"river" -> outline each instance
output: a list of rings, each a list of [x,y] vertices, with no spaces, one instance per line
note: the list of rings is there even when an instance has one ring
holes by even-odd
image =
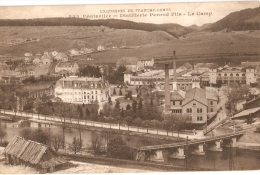
[[[260,170],[260,152],[258,151],[249,150],[237,148],[232,148],[232,150],[229,148],[223,148],[223,151],[221,152],[206,151],[206,155],[202,156],[198,155],[189,155],[189,158],[187,162],[188,166],[193,167],[197,167],[210,169],[223,170],[229,170],[230,166],[230,162],[232,162],[232,169],[239,170]],[[174,141],[135,136],[125,135],[121,135],[127,144],[127,145],[131,147],[163,144],[166,143],[171,143]],[[2,127],[5,123],[7,134],[3,140],[10,142],[15,135],[19,135],[19,132],[27,127],[18,127],[18,123],[9,123],[11,122],[3,123],[2,121]],[[97,131],[93,132],[93,131],[84,130],[81,132],[84,147],[91,147],[92,139],[93,134],[98,135],[104,141],[106,137],[106,134]],[[71,143],[74,137],[79,138],[79,132],[75,129],[67,128],[65,131],[65,135],[66,143]],[[52,133],[62,133],[62,128],[58,126],[52,126],[41,124],[42,129]],[[171,164],[178,166],[186,166],[186,160],[169,159]],[[31,123],[31,127],[26,128],[36,129],[40,126],[36,123]],[[118,134],[113,134],[109,133],[109,139],[118,136]],[[231,158],[231,152],[233,153]]]

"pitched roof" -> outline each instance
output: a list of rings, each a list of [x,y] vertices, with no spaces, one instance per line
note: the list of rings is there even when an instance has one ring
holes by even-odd
[[[184,100],[185,94],[185,93],[183,90],[184,94],[180,91],[179,90],[177,91],[171,92],[170,96],[170,100]]]
[[[241,118],[245,117],[251,114],[255,114],[254,113],[259,111],[260,109],[260,107],[255,107],[257,108],[248,109],[241,112],[233,116],[232,119]]]
[[[51,160],[57,159],[59,160],[60,164],[66,163],[68,161],[58,156],[58,154],[53,151],[49,146],[43,144],[28,140],[25,140],[24,138],[17,136],[15,136],[11,142],[7,145],[3,152],[11,155],[23,160],[32,164],[39,164],[47,166],[45,162],[47,162]],[[50,166],[49,167],[54,165],[48,164]],[[58,161],[54,161],[57,162],[59,162]]]
[[[206,89],[206,99],[215,100],[217,101],[218,99],[216,92],[208,91]]]
[[[193,88],[187,91],[185,96],[185,100],[183,101],[182,106],[185,105],[193,100],[195,100],[207,106],[207,104],[206,93],[204,89],[199,88],[195,87],[196,88]]]
[[[218,66],[218,64],[214,63],[197,63],[196,66],[198,67],[202,67],[213,68],[217,68]]]
[[[185,63],[181,66],[187,67],[185,68],[190,69],[194,67],[189,63]]]

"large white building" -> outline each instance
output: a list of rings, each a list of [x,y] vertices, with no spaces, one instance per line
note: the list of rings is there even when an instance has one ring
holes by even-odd
[[[222,83],[223,84],[228,84],[234,82],[250,85],[252,83],[256,83],[258,71],[254,67],[250,66],[246,67],[233,67],[226,66],[215,69],[210,69],[208,74],[209,76],[209,83],[212,84]]]
[[[79,103],[90,104],[95,102],[95,101],[99,103],[107,101],[110,94],[109,90],[109,86],[103,79],[99,78],[82,77],[70,76],[71,77],[61,78],[61,79],[57,81],[55,89],[55,97],[59,97],[63,102],[72,103]]]

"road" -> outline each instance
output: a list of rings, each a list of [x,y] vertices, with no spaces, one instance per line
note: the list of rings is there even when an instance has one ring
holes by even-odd
[[[155,129],[149,128],[149,129],[141,127],[133,126],[129,126],[129,127],[125,125],[123,126],[118,124],[99,122],[85,120],[67,119],[69,118],[65,119],[65,123],[72,124],[79,124],[83,126],[89,126],[103,128],[114,129],[118,130],[135,132],[139,133],[159,135],[163,136],[167,136],[178,137],[178,132],[173,132],[160,129]],[[64,122],[64,118],[62,118],[55,116],[49,116],[41,115],[33,113],[25,113],[17,112],[15,115],[15,112],[11,111],[6,111],[1,110],[1,113],[25,117],[31,120],[31,121],[46,122],[56,123],[60,123]],[[204,131],[196,131],[197,132],[196,134],[190,133],[184,133],[186,134],[181,133],[180,132],[179,137],[182,138],[186,139],[187,137],[192,140],[195,139],[203,139],[205,138],[203,132]]]

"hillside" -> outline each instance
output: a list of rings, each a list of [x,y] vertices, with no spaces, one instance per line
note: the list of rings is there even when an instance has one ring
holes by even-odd
[[[71,26],[58,26],[52,27],[48,26],[40,27],[41,26],[34,27],[26,26],[24,27],[0,27],[0,43],[4,43],[0,47],[0,51],[1,55],[11,54],[13,55],[20,56],[27,52],[30,52],[34,54],[38,53],[42,53],[45,51],[53,51],[66,52],[71,49],[79,49],[83,47],[91,48],[96,49],[98,45],[103,45],[107,49],[126,47],[139,47],[148,44],[159,43],[176,39],[171,35],[163,31],[153,31],[151,32],[139,30],[125,29],[113,29],[106,27],[91,27],[81,26],[77,27]],[[36,38],[40,40],[37,42],[20,43],[16,45],[7,46],[3,45],[8,41],[17,39],[18,38]]]
[[[98,20],[92,20],[81,18],[41,18],[37,19],[4,19],[0,20],[0,26],[105,26],[116,29],[132,29],[137,30],[152,31],[156,31],[161,30],[166,32],[172,35],[173,36],[177,37],[191,32],[195,30],[188,28],[187,28],[180,25],[171,23],[172,24],[161,24],[143,23],[139,23],[131,21],[114,19]]]
[[[211,26],[211,23],[208,23],[204,24],[202,26],[198,26],[194,24],[188,27],[189,28],[194,30],[201,31],[207,29]]]
[[[260,7],[252,9],[247,9],[231,13],[222,19],[214,23],[210,26],[209,30],[214,31],[220,31],[224,29],[226,29],[234,31],[256,30],[260,30]]]

